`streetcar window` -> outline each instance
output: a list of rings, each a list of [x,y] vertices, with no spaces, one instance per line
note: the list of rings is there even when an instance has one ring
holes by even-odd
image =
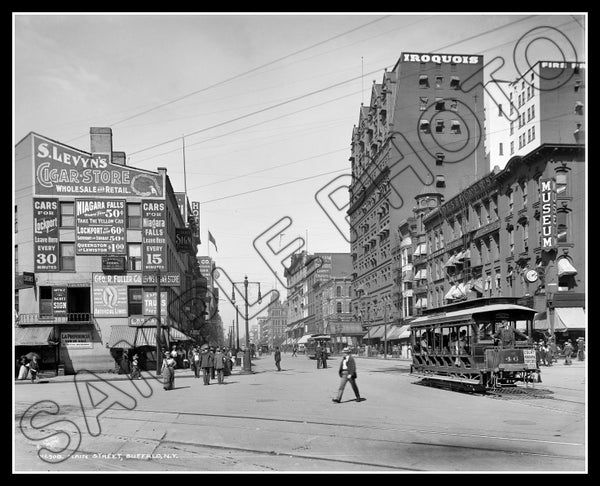
[[[493,340],[493,335],[495,331],[494,326],[494,321],[488,322],[482,322],[478,324],[478,341],[489,341]]]
[[[451,328],[447,327],[446,327],[442,329],[442,353],[445,354],[450,354],[450,338]]]

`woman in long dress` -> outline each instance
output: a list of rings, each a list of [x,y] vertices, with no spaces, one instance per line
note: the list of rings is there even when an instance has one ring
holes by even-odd
[[[163,388],[166,390],[172,390],[174,387],[174,377],[175,379],[174,371],[176,360],[172,358],[168,352],[165,352],[161,372],[163,376]]]
[[[28,376],[29,370],[27,366],[27,359],[23,356],[20,361],[20,367],[19,371],[18,380],[26,380]]]

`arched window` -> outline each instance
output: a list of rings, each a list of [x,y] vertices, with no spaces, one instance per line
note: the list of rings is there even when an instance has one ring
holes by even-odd
[[[337,312],[337,313],[341,313],[342,311],[342,304],[341,302],[337,302],[337,307],[336,305],[337,309],[336,308]]]
[[[337,297],[341,297],[342,296],[341,291],[341,286],[337,286],[336,291],[336,295]]]

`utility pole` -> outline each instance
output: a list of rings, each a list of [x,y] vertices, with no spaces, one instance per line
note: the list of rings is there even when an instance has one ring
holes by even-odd
[[[245,321],[245,346],[243,370],[244,373],[251,373],[251,355],[249,338],[249,327],[248,304],[248,284],[258,284],[258,303],[260,304],[262,301],[260,286],[260,282],[249,282],[246,275],[243,282],[232,282],[232,303],[235,303],[235,285],[243,283],[244,287]],[[236,313],[236,319],[238,314]]]
[[[156,273],[157,285],[156,284],[157,298],[157,315],[156,320],[157,324],[156,331],[156,354],[157,358],[156,361],[157,369],[156,373],[159,377],[161,374],[162,362],[162,358],[161,347],[160,342],[162,338],[161,321],[161,297],[160,299],[161,289],[160,283],[161,279],[160,270],[159,268]]]
[[[387,359],[387,308],[388,308],[387,304],[384,304],[384,359]]]
[[[238,307],[239,306],[235,305],[236,313],[236,318],[235,322],[236,328],[236,352],[240,351],[239,350],[239,312]]]

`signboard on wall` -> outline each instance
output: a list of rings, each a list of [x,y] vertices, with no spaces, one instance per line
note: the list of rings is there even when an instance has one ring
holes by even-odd
[[[207,256],[198,256],[197,258],[199,266],[200,273],[207,279],[207,287],[212,289],[212,261],[211,257]]]
[[[187,222],[187,205],[186,200],[187,202],[186,194],[184,193],[174,193],[178,206],[184,222]]]
[[[105,197],[126,197],[165,198],[165,175],[161,173],[157,174],[145,170],[112,163],[108,154],[90,154],[39,136],[34,134],[33,138],[34,188],[34,194],[38,196],[82,196]]]
[[[93,347],[92,342],[92,333],[89,331],[71,331],[69,332],[61,332],[61,339],[60,337],[61,346],[74,349],[88,349]]]
[[[200,239],[200,203],[196,201],[195,201],[191,203],[192,214],[194,219],[195,225],[195,231],[194,235],[199,241]]]
[[[166,205],[165,201],[150,201],[142,200],[142,252],[143,270],[146,271],[166,270],[166,254],[167,250],[166,229]]]
[[[131,272],[126,274],[116,274],[94,273],[92,275],[92,280],[93,284],[101,284],[135,286],[156,285],[156,273],[149,273]],[[161,272],[161,286],[180,286],[180,272]]]
[[[556,183],[554,179],[549,178],[545,179],[540,179],[540,190],[541,212],[540,220],[541,228],[540,244],[542,251],[549,251],[557,249],[557,215],[556,192]]]
[[[190,228],[176,228],[176,248],[178,252],[188,252],[193,254],[196,251],[193,244],[192,231]]]
[[[38,273],[55,272],[59,271],[59,203],[57,199],[51,198],[34,198],[33,203],[33,210],[34,272]]]
[[[331,255],[317,255],[317,258],[319,258],[321,263],[316,270],[315,275],[315,281],[325,282],[331,278],[332,270],[332,259]],[[318,261],[316,265],[319,265]]]
[[[99,278],[99,276],[112,277],[116,276],[100,274],[93,274],[92,283],[93,290],[92,294],[93,312],[96,317],[128,317],[128,296],[127,285],[120,283],[110,282],[105,279]]]
[[[75,203],[76,225],[76,254],[84,255],[126,254],[125,199],[77,199]]]
[[[157,315],[157,293],[149,291],[144,291],[143,296],[142,313],[145,315]],[[160,316],[167,316],[167,292],[161,292],[161,309]]]
[[[52,298],[53,314],[55,317],[67,315],[67,287],[52,287]]]

